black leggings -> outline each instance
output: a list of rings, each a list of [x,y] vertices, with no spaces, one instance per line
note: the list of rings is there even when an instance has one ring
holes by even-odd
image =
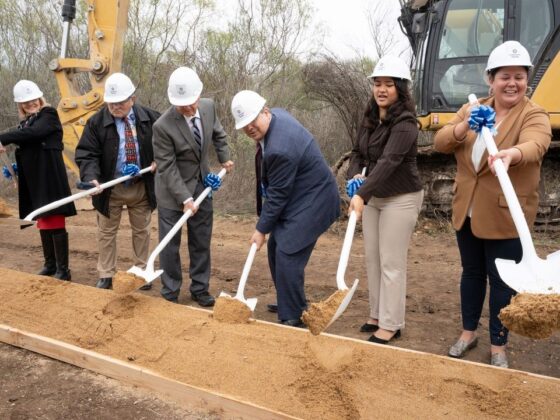
[[[518,238],[513,239],[495,240],[481,239],[474,236],[471,230],[470,218],[467,218],[461,229],[456,233],[463,271],[462,271],[460,288],[463,329],[474,332],[478,326],[486,294],[487,278],[489,278],[490,290],[489,302],[490,310],[489,328],[491,345],[501,346],[507,344],[508,330],[502,324],[498,317],[500,310],[509,304],[516,292],[504,283],[498,273],[494,259],[499,258],[520,261],[522,256],[521,242]]]

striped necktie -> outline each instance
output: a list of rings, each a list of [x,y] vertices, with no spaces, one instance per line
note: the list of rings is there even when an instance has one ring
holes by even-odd
[[[196,116],[191,119],[193,136],[194,136],[195,140],[197,143],[200,148],[202,146],[202,142],[201,135],[200,131],[196,123],[197,118]]]
[[[128,117],[124,117],[123,120],[125,127],[125,132],[124,130],[125,138],[125,143],[124,147],[125,151],[125,163],[130,164],[137,164],[137,157],[136,144],[134,139],[134,135]]]

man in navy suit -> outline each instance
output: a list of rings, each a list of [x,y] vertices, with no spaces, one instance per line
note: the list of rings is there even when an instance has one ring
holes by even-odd
[[[266,100],[253,91],[240,91],[232,100],[232,111],[236,124],[236,129],[241,129],[257,143],[256,169],[257,173],[257,209],[260,217],[250,241],[256,243],[259,250],[269,233],[268,252],[269,266],[277,292],[279,321],[283,324],[299,327],[305,327],[300,318],[307,306],[304,289],[304,271],[318,238],[340,215],[339,193],[335,179],[314,138],[302,125],[285,110],[276,108],[270,109],[265,106]]]

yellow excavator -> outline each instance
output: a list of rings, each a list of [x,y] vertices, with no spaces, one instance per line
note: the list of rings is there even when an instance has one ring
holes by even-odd
[[[534,65],[529,82],[532,99],[547,110],[550,116],[553,132],[553,141],[544,161],[541,180],[539,213],[537,219],[537,226],[555,228],[560,227],[560,88],[560,0],[400,0],[401,10],[399,22],[410,43],[413,53],[413,85],[419,119],[424,130],[435,131],[449,121],[461,105],[467,102],[467,94],[474,93],[479,97],[488,96],[488,86],[483,82],[482,75],[489,55],[493,48],[507,40],[519,40],[528,50]],[[435,153],[429,145],[420,148],[419,165],[429,185],[425,203],[430,211],[446,213],[450,211],[454,167],[453,160]]]
[[[78,174],[78,169],[74,162],[73,153],[87,121],[103,104],[103,96],[105,79],[112,73],[120,71],[122,62],[124,37],[127,26],[129,0],[86,0],[87,20],[89,47],[89,58],[67,58],[70,28],[76,14],[76,0],[65,0],[62,7],[63,28],[60,56],[49,63],[49,68],[54,72],[61,97],[57,110],[64,128],[65,162],[69,168]]]

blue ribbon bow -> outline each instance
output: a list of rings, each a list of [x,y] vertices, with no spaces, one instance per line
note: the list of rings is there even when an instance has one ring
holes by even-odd
[[[3,166],[2,170],[3,176],[7,179],[11,180],[12,179],[12,175],[9,170],[7,166]],[[18,170],[17,165],[16,163],[12,163],[12,168],[16,176],[18,175]]]
[[[480,105],[473,108],[470,115],[468,122],[470,128],[479,134],[484,126],[488,127],[494,133],[495,118],[496,114],[494,109],[492,107],[484,105]]]
[[[366,180],[363,178],[355,178],[347,181],[346,189],[347,195],[351,198],[353,197],[364,182]]]
[[[213,173],[208,173],[204,179],[203,183],[205,187],[209,187],[213,190],[211,191],[216,191],[220,188],[222,184],[222,180],[221,179],[218,175]]]
[[[136,164],[132,164],[124,163],[121,169],[123,176],[130,175],[130,176],[134,176],[138,174],[140,170],[138,166]]]

